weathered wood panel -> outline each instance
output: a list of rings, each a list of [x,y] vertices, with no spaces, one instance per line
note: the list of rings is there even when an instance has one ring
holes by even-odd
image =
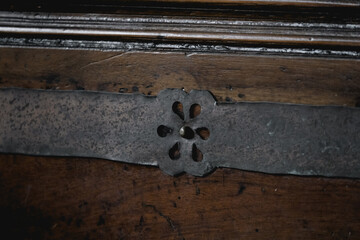
[[[147,95],[155,95],[164,88],[185,88],[185,90],[200,89],[211,91],[219,101],[260,101],[283,102],[320,105],[341,105],[354,106],[360,104],[360,61],[355,59],[335,59],[300,57],[258,56],[228,54],[192,53],[188,54],[169,52],[156,53],[146,52],[110,52],[75,50],[33,49],[20,49],[2,48],[0,56],[0,87],[21,87],[68,90],[72,89],[109,91],[114,92],[140,92]]]
[[[157,168],[124,164],[104,160],[71,158],[49,158],[14,155],[0,155],[1,182],[0,189],[2,196],[0,202],[1,217],[3,222],[1,226],[15,238],[37,239],[42,238],[67,239],[235,239],[359,239],[360,219],[360,184],[358,180],[342,179],[331,179],[312,177],[276,176],[225,169],[219,169],[208,177],[200,178],[183,175],[175,178],[165,175]]]
[[[4,234],[10,232],[14,238],[25,239],[51,238],[56,239],[200,239],[360,239],[360,181],[352,179],[335,179],[312,177],[278,176],[227,169],[219,169],[207,177],[199,178],[183,175],[175,178],[166,175],[156,168],[95,159],[75,158],[38,157],[0,154],[0,207],[1,227]],[[236,55],[163,53],[134,53],[63,50],[9,49],[1,48],[0,53],[0,87],[21,87],[51,89],[78,89],[123,92],[138,92],[154,95],[160,90],[167,87],[191,89],[209,89],[221,101],[269,101],[327,105],[331,104],[354,106],[359,103],[360,89],[360,68],[358,60],[287,57],[268,57]]]

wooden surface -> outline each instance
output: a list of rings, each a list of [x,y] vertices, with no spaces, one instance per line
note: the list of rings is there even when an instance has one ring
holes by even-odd
[[[219,169],[207,177],[198,178],[187,175],[176,177],[167,176],[157,168],[127,164],[96,159],[45,157],[0,154],[0,213],[2,234],[10,233],[13,239],[319,239],[360,239],[360,181],[355,179],[336,179],[312,177],[279,176],[228,169]],[[314,58],[207,54],[161,53],[134,53],[64,50],[46,50],[1,48],[0,53],[0,87],[20,87],[67,90],[71,89],[122,92],[139,92],[155,96],[159,90],[168,87],[211,90],[220,101],[265,101],[328,105],[359,106],[360,88],[360,65],[358,60]]]
[[[75,13],[70,14],[48,13],[34,13],[0,12],[0,34],[6,34],[12,36],[34,35],[38,37],[51,38],[70,38],[75,37],[85,39],[97,38],[102,39],[143,41],[181,43],[195,43],[227,45],[230,50],[235,46],[239,47],[260,45],[270,47],[274,44],[277,48],[281,45],[297,47],[302,51],[306,48],[311,49],[318,48],[318,50],[327,53],[323,50],[355,49],[360,47],[360,32],[359,15],[350,21],[334,24],[334,17],[321,18],[322,22],[307,12],[300,23],[296,14],[292,13],[275,20],[270,16],[257,14],[247,15],[243,14],[235,18],[227,16],[218,17],[190,16],[184,14],[180,16],[170,16],[156,15],[153,11],[151,15],[120,15],[100,14],[89,16],[88,12],[83,14]]]
[[[59,239],[359,239],[360,220],[359,207],[360,186],[359,181],[347,179],[306,178],[290,176],[276,176],[225,169],[219,169],[208,177],[200,178],[183,175],[175,178],[165,175],[157,168],[125,164],[103,160],[71,158],[52,158],[4,155],[0,155],[1,185],[0,216],[2,220],[3,233],[9,232],[16,238],[40,239],[44,238]]]
[[[83,6],[88,8],[94,6],[100,7],[129,6],[146,6],[157,5],[174,6],[170,4],[186,4],[189,6],[209,6],[213,5],[218,6],[252,6],[286,6],[309,7],[345,7],[349,8],[354,7],[359,7],[360,5],[359,0],[285,0],[214,0],[91,0],[93,1],[85,0],[76,0],[59,2],[54,0],[42,1],[31,0],[24,2],[11,0],[9,1],[4,1],[1,5],[17,9],[17,8],[33,6],[37,8],[37,12],[43,8],[54,7],[61,7],[76,6],[74,7]]]
[[[0,53],[0,87],[20,87],[68,90],[76,89],[81,90],[92,90],[129,93],[138,92],[147,95],[155,95],[164,88],[183,88],[188,91],[194,89],[209,90],[214,94],[218,101],[264,101],[320,105],[340,105],[353,106],[360,105],[360,60],[299,57],[255,56],[235,54],[185,53],[159,52],[110,52],[75,50],[47,50],[2,48]]]

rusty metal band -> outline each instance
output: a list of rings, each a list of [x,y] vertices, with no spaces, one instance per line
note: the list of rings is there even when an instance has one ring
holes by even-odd
[[[360,109],[347,107],[325,106],[315,106],[269,103],[218,103],[208,91],[193,91],[187,93],[179,89],[169,89],[161,91],[156,98],[137,94],[128,94],[82,91],[67,91],[16,89],[0,89],[0,152],[50,156],[71,156],[100,158],[138,164],[158,166],[167,174],[174,175],[184,172],[201,177],[219,167],[224,167],[275,174],[316,175],[330,177],[360,177]]]

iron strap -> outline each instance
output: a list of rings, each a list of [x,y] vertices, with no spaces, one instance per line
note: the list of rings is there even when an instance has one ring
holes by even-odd
[[[92,157],[139,164],[159,166],[166,173],[174,175],[184,172],[201,177],[219,167],[225,167],[276,174],[317,175],[331,177],[360,177],[360,109],[347,107],[323,106],[315,106],[269,103],[218,103],[208,91],[193,91],[187,93],[179,89],[169,89],[161,91],[156,98],[137,94],[103,93],[104,92],[37,90],[8,88],[0,90],[0,152],[50,156],[69,156]]]

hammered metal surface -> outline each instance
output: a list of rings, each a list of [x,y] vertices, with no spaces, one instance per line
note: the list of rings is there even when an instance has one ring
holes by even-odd
[[[360,177],[360,109],[355,108],[314,106],[268,103],[217,103],[208,91],[192,91],[188,93],[178,89],[168,89],[163,91],[156,97],[149,97],[138,94],[124,94],[78,91],[53,91],[18,89],[0,89],[0,152],[42,155],[92,157],[134,163],[159,166],[166,173],[173,175],[185,172],[199,177],[209,173],[217,167],[226,167],[277,174],[316,175],[332,177]],[[190,114],[191,108],[195,103],[201,107],[200,114],[195,117]],[[181,103],[183,118],[179,116],[174,109],[175,102]],[[207,129],[210,133],[207,139],[202,139],[199,129]],[[185,127],[190,130],[190,137],[184,137],[179,130]],[[201,159],[195,159],[193,154],[201,152]],[[177,154],[175,159],[171,152],[177,147],[173,154]],[[166,127],[159,132],[160,126]]]

